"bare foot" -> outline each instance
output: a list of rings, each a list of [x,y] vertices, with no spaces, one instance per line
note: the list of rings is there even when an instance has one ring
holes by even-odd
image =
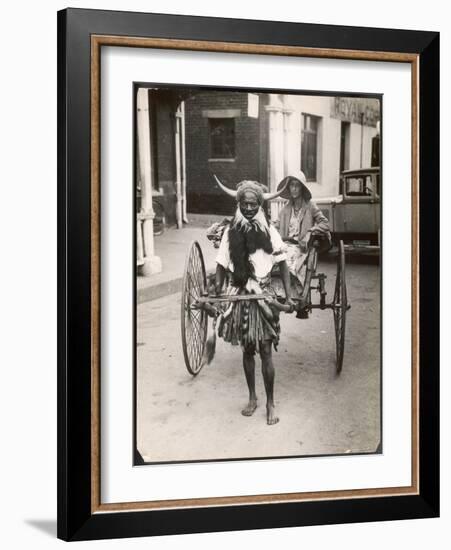
[[[279,422],[279,418],[275,415],[275,411],[274,406],[267,406],[267,424],[269,425],[273,425]]]
[[[255,411],[257,407],[257,401],[255,400],[249,400],[249,401],[246,407],[241,411],[242,415],[247,416],[252,416]]]

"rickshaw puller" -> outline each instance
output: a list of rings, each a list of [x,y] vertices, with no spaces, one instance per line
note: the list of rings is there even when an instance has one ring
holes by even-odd
[[[276,424],[279,420],[275,413],[274,398],[274,369],[272,357],[272,345],[276,350],[280,333],[279,308],[275,306],[276,295],[271,286],[271,271],[274,264],[278,263],[286,297],[286,303],[292,313],[295,304],[291,301],[290,277],[286,259],[286,247],[276,229],[268,221],[262,207],[264,200],[272,200],[284,190],[272,194],[264,193],[264,188],[257,182],[245,180],[239,183],[236,192],[224,186],[217,180],[220,187],[227,193],[235,197],[238,203],[234,217],[223,233],[217,257],[215,291],[217,295],[221,294],[227,274],[229,275],[226,294],[231,296],[245,294],[268,294],[266,300],[232,301],[218,329],[218,335],[233,345],[240,345],[243,353],[243,366],[249,393],[249,402],[242,411],[243,416],[251,416],[257,408],[257,398],[255,388],[255,352],[260,354],[266,395],[267,425]]]

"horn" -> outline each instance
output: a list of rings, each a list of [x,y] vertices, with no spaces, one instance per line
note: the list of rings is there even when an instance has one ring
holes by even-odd
[[[263,197],[265,201],[273,200],[275,198],[281,195],[285,190],[287,186],[289,179],[290,178],[286,178],[286,180],[287,180],[285,184],[279,191],[270,193],[263,193]]]
[[[215,174],[213,175],[219,187],[227,194],[232,197],[236,199],[237,191],[235,191],[223,185],[220,181]]]

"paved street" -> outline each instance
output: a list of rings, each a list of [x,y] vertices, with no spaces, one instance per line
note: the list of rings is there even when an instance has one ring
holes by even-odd
[[[276,409],[281,422],[273,426],[267,426],[265,418],[265,394],[258,358],[257,363],[257,392],[260,405],[251,418],[239,414],[247,399],[247,389],[241,364],[241,350],[218,339],[215,359],[193,378],[185,368],[180,340],[180,292],[138,305],[137,364],[137,433],[138,449],[146,462],[256,457],[290,456],[374,452],[380,442],[380,379],[379,266],[347,263],[348,296],[352,306],[347,317],[347,336],[343,371],[338,378],[335,374],[335,347],[332,311],[314,311],[308,320],[296,319],[294,315],[281,314],[282,333],[278,352],[273,354],[276,371],[275,390]],[[318,270],[327,273],[328,300],[332,298],[335,275],[335,262],[319,263]]]

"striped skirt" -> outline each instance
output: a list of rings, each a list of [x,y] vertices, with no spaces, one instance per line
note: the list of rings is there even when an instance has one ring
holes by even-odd
[[[272,308],[267,303],[262,300],[253,300],[251,301],[245,301],[233,302],[228,306],[218,319],[218,335],[233,345],[240,345],[243,351],[252,352],[260,351],[260,346],[262,342],[272,342],[276,351],[278,346],[280,332],[279,311]],[[264,286],[261,284],[262,292],[276,298],[276,294],[269,283]],[[232,286],[229,286],[226,293],[232,296],[246,293]]]

